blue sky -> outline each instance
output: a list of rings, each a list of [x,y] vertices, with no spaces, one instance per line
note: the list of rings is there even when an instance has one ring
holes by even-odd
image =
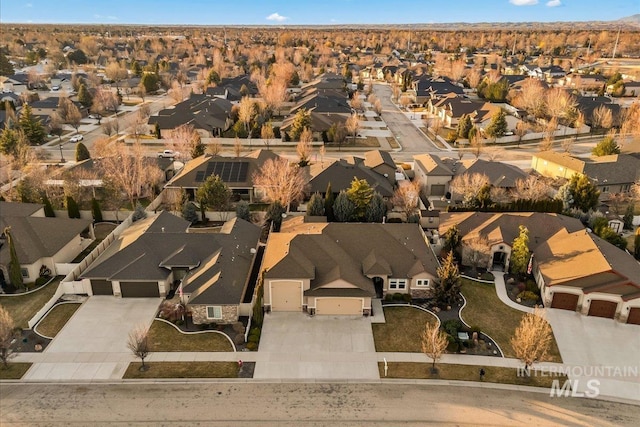
[[[108,23],[207,25],[283,25],[373,23],[393,24],[398,23],[486,22],[565,21],[613,20],[640,13],[640,0],[506,0],[313,0],[153,0],[0,0],[0,22],[67,23]]]

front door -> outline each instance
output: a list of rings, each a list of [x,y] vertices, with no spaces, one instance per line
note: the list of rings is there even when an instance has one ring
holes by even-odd
[[[376,298],[382,298],[383,296],[383,291],[384,281],[385,280],[380,277],[374,277],[373,280],[374,287],[376,294]]]
[[[495,252],[493,256],[492,267],[494,269],[501,269],[503,270],[505,266],[506,253],[504,252]]]

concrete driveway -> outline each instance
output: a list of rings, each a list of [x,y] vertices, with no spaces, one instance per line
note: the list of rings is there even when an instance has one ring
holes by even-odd
[[[42,362],[35,363],[25,376],[25,380],[120,379],[129,362],[135,358],[127,348],[128,333],[139,324],[150,326],[160,302],[160,298],[117,298],[110,296],[92,296],[80,307],[42,354]]]
[[[283,313],[265,314],[260,344],[259,355],[254,374],[255,379],[378,379],[379,375],[370,319],[363,317],[335,316],[317,316],[311,317],[303,313]]]
[[[600,394],[630,399],[640,400],[640,328],[636,325],[626,325],[613,320],[581,315],[571,311],[556,309],[546,309],[546,317],[552,326],[564,364],[571,367],[570,379],[578,380],[577,389],[583,392],[587,391],[587,381],[598,379]]]

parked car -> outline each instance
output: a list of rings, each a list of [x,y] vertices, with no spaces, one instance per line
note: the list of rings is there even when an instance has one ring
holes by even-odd
[[[87,118],[94,119],[98,120],[102,118],[103,117],[99,114],[90,114]]]
[[[158,153],[158,157],[161,158],[173,158],[179,156],[180,153],[172,150],[163,150],[163,151]]]
[[[69,142],[75,143],[84,140],[83,135],[79,134],[77,134],[70,138]]]

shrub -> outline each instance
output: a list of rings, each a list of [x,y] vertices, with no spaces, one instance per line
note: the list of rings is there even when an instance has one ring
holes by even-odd
[[[257,350],[258,346],[259,345],[255,342],[248,342],[246,345],[247,350],[253,351]]]
[[[411,302],[412,298],[410,294],[403,294],[403,300],[408,303]]]
[[[535,293],[537,293],[539,289],[534,279],[528,279],[526,282],[526,290]]]
[[[248,338],[248,342],[257,343],[260,341],[260,336],[256,335],[249,335]]]
[[[389,302],[392,301],[393,301],[393,294],[388,293],[388,294],[385,295],[385,301]]]
[[[403,301],[404,297],[402,293],[394,293],[393,296],[393,301]]]
[[[444,322],[443,321],[442,327],[448,334],[454,337],[458,337],[457,336],[458,331],[462,329],[463,325],[462,324],[459,320],[455,319],[451,319]]]
[[[523,292],[526,288],[526,285],[523,283],[518,283],[517,288],[519,292]]]
[[[261,329],[256,327],[255,327],[250,330],[250,335],[254,335],[259,336],[261,335]]]
[[[517,297],[523,300],[536,301],[538,300],[538,295],[535,294],[535,293],[528,291],[523,291],[518,294]]]
[[[235,336],[233,340],[236,346],[245,344],[244,335],[240,334],[239,334]]]
[[[35,281],[35,287],[38,287],[43,285],[47,283],[49,279],[48,277],[40,276],[42,277],[38,277]]]

